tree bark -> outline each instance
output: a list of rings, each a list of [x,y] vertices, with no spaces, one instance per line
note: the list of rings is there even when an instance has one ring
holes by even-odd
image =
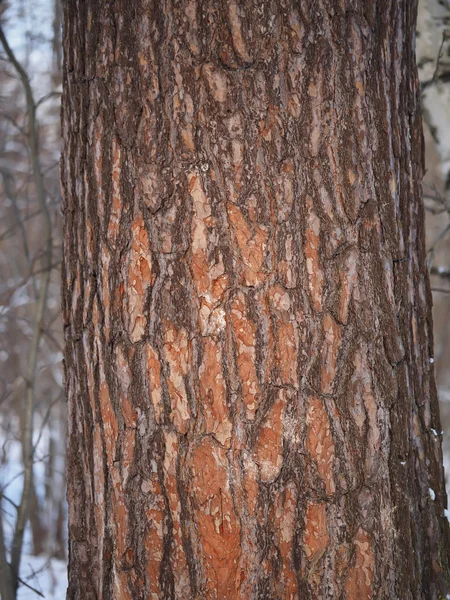
[[[66,339],[65,365],[69,412],[68,477],[70,562],[68,599],[387,599],[438,599],[449,593],[449,542],[438,408],[434,378],[430,288],[426,269],[422,202],[423,144],[414,48],[415,0],[224,1],[76,0],[64,3],[64,71],[62,180],[64,195],[63,307]]]

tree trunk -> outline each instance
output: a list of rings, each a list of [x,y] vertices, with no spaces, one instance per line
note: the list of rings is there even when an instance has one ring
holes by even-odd
[[[66,383],[69,406],[68,479],[70,557],[68,599],[387,599],[438,599],[449,593],[449,542],[438,408],[433,371],[433,342],[421,196],[423,146],[414,46],[415,0],[224,1],[76,0],[64,3],[63,183],[65,224],[63,274]]]
[[[48,532],[42,521],[42,512],[34,481],[33,479],[30,494],[30,500],[29,519],[32,537],[33,549],[33,553],[36,557],[44,552],[45,542]]]

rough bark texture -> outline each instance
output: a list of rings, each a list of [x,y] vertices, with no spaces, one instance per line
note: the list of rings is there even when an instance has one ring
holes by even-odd
[[[426,272],[421,188],[423,147],[414,48],[416,4],[413,0],[131,1],[72,0],[64,3],[63,181],[65,225],[63,288],[66,341],[66,382],[69,405],[68,485],[70,538],[69,599],[379,599],[438,599],[449,593],[449,549],[438,408],[434,381],[429,286]]]

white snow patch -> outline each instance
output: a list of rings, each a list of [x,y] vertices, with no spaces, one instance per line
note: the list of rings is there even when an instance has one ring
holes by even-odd
[[[431,498],[432,502],[433,501],[436,499],[436,495],[433,489],[431,488],[429,488],[429,494]]]
[[[67,581],[67,562],[51,558],[46,555],[32,556],[32,539],[30,527],[28,522],[25,532],[24,551],[21,561],[20,576],[28,585],[37,590],[48,600],[62,600],[66,597]],[[8,498],[19,504],[22,491],[23,480],[22,447],[17,437],[17,433],[20,429],[17,418],[0,417],[0,448],[4,453],[2,466],[0,470],[0,487]],[[36,450],[36,459],[33,470],[37,493],[42,501],[45,491],[45,462],[38,458],[46,454],[49,443],[48,437],[52,434],[47,423],[41,430],[43,424],[40,416],[36,414],[36,433],[34,443],[38,442]],[[15,515],[9,504],[4,501],[2,507],[4,514],[4,533],[7,547],[10,548],[15,519]],[[25,586],[21,585],[18,591],[17,600],[30,600],[38,598],[35,592]],[[55,469],[61,472],[60,483],[60,492],[64,495],[64,485],[63,481],[64,461],[56,454]],[[55,521],[55,515],[48,511],[42,516],[51,530]]]
[[[440,402],[441,401],[450,402],[450,389],[440,389],[438,394]]]
[[[66,597],[67,583],[67,564],[63,561],[43,556],[31,556],[23,555],[21,563],[21,579],[33,588],[41,592],[46,600],[62,600]],[[38,598],[35,592],[26,587],[21,585],[18,591],[17,600],[29,600]]]

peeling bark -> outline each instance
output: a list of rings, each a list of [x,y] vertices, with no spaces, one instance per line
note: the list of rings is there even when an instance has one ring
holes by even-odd
[[[425,258],[421,180],[423,172],[422,132],[414,51],[415,2],[403,0],[212,2],[205,0],[117,0],[112,4],[77,0],[64,3],[64,72],[62,181],[64,194],[63,310],[66,340],[65,364],[69,414],[68,471],[70,561],[68,599],[312,599],[439,599],[450,593],[448,524],[439,432],[440,427],[432,361],[431,301]]]

